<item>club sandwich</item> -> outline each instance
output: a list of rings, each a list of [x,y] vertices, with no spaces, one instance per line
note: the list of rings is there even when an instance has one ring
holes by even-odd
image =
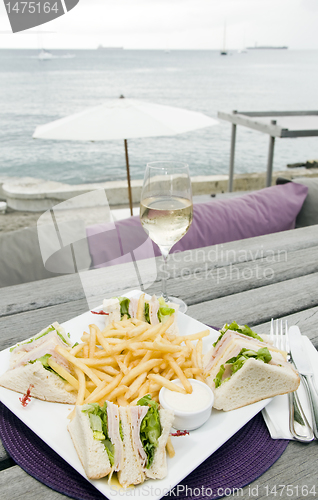
[[[204,357],[204,369],[207,383],[214,392],[214,408],[226,411],[232,410],[261,400],[294,391],[298,388],[300,381],[298,374],[291,364],[286,361],[286,353],[269,343],[246,327],[247,333],[242,333],[245,327],[238,327],[235,332],[229,326],[239,326],[235,324],[224,326],[218,339],[212,348]]]
[[[62,327],[56,321],[36,335],[10,348],[10,369],[0,376],[0,385],[8,389],[25,394],[30,387],[30,395],[38,399],[46,401],[70,404],[76,403],[76,393],[65,390],[65,380],[60,377],[49,364],[49,357],[70,373],[69,364],[64,357],[58,354],[55,350],[55,346],[61,346],[65,348],[69,348],[71,344],[67,335]]]
[[[135,318],[153,325],[161,323],[163,324],[172,316],[174,320],[172,325],[168,328],[167,333],[178,334],[177,320],[177,316],[179,305],[171,302],[166,302],[163,297],[152,296],[150,300],[145,299],[145,294],[141,294],[139,298],[134,297],[130,298],[126,297],[116,297],[109,299],[105,299],[103,302],[103,311],[108,314],[105,317],[105,324],[106,326],[114,321],[118,322],[124,317],[131,318]]]
[[[167,473],[166,451],[165,449],[174,417],[173,413],[167,410],[159,409],[159,405],[148,395],[139,400],[137,406],[120,407],[106,400],[102,408],[96,403],[76,407],[75,418],[68,424],[68,429],[77,452],[86,474],[89,479],[96,479],[107,476],[111,477],[113,472],[117,472],[118,481],[124,487],[141,483],[147,478],[164,478]]]

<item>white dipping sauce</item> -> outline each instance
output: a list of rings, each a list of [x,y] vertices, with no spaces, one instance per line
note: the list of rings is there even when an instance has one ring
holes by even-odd
[[[164,398],[167,404],[176,410],[186,412],[193,413],[202,410],[208,406],[211,400],[211,394],[208,387],[204,387],[203,385],[195,383],[191,383],[193,390],[191,394],[184,394],[166,389],[164,392]],[[183,387],[180,382],[176,382],[176,385]]]

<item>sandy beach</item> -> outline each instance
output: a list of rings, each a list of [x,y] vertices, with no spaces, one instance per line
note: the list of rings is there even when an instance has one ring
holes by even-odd
[[[265,183],[265,173],[251,173],[249,174],[236,174],[234,187],[235,191],[231,193],[227,192],[228,179],[226,175],[220,176],[205,176],[193,178],[193,196],[194,203],[201,203],[217,199],[224,199],[228,197],[236,196],[263,188]],[[111,199],[118,200],[118,197],[127,197],[127,186],[125,181],[118,181],[107,191],[110,207],[89,207],[64,210],[62,216],[62,211],[59,212],[60,216],[68,220],[71,218],[83,220],[86,226],[126,218],[130,216],[128,201],[123,198],[123,204],[111,203]],[[40,217],[46,210],[39,211],[15,210],[8,206],[6,212],[0,215],[0,236],[6,233],[24,228],[36,226]],[[291,179],[299,177],[318,177],[318,169],[295,168],[282,171],[273,172],[273,179],[272,184],[275,184],[278,177],[282,177]],[[134,207],[134,215],[139,214],[139,202],[135,201],[139,199],[142,181],[134,181],[133,187]],[[37,190],[30,192],[30,201],[35,196],[38,198],[39,193],[44,200],[50,198],[49,193],[45,192],[41,193],[40,186]],[[56,192],[51,201],[51,208],[60,202],[55,199]],[[23,196],[24,202],[28,202],[28,195],[24,192]],[[1,200],[6,201],[3,191],[1,193]],[[104,188],[104,184],[95,184],[95,188],[99,186]],[[75,192],[70,191],[68,196],[73,197]],[[80,193],[81,184],[76,187]]]
[[[0,235],[13,231],[30,227],[35,227],[37,224],[39,219],[44,212],[38,212],[18,211],[8,208],[5,214],[0,214]],[[97,223],[108,222],[112,219],[109,211],[105,211],[104,207],[90,207],[85,209],[69,210],[64,212],[65,219],[80,219],[84,221],[86,225],[92,225]],[[112,214],[117,221],[120,218],[124,218],[129,217],[130,214],[128,205],[112,206]]]
[[[38,219],[41,214],[37,213],[17,211],[13,211],[12,209],[7,209],[7,212],[4,214],[0,214],[0,235],[9,232],[28,227],[32,227],[36,225]]]

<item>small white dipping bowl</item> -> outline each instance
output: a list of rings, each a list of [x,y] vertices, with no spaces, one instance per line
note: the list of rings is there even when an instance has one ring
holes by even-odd
[[[193,392],[190,394],[184,394],[170,390],[164,387],[159,391],[159,400],[161,405],[164,409],[168,409],[174,411],[175,419],[174,417],[173,427],[178,430],[193,430],[201,426],[209,419],[214,400],[214,394],[207,384],[204,383],[195,379],[188,379],[193,388]],[[179,379],[171,381],[183,387]]]

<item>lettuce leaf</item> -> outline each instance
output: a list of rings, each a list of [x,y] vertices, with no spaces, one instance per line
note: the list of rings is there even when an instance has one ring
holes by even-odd
[[[120,310],[121,318],[125,315],[127,315],[128,320],[131,317],[129,313],[129,306],[130,300],[129,298],[120,296],[121,297],[117,297],[118,300],[120,304]]]
[[[227,379],[222,380],[223,375],[225,371],[225,366],[226,365],[231,365],[231,375],[237,372],[244,364],[249,358],[254,358],[267,364],[272,358],[271,354],[267,347],[263,347],[265,348],[261,348],[257,351],[245,348],[242,348],[239,354],[235,357],[233,357],[226,361],[226,363],[221,365],[219,371],[216,376],[214,380],[215,386],[217,388],[223,383],[231,378],[229,377],[225,378]]]
[[[114,455],[115,451],[114,450],[114,446],[111,442],[109,438],[102,441],[101,441],[104,446],[106,451],[108,455],[109,460],[112,467],[114,464]]]
[[[147,455],[147,463],[146,467],[149,468],[153,462],[155,450],[158,445],[158,440],[162,432],[161,428],[158,407],[159,409],[159,404],[151,399],[151,397],[149,394],[141,398],[137,403],[137,405],[144,406],[149,406],[148,412],[143,419],[141,423],[140,432],[140,438],[144,449]]]
[[[103,430],[102,421],[99,415],[96,414],[91,412],[91,413],[88,414],[90,422],[90,426],[93,432],[98,432],[102,434],[103,434],[102,440],[103,439],[105,439],[105,437],[103,433]]]
[[[150,303],[145,302],[144,308],[145,320],[146,322],[150,324],[151,323],[150,321],[149,304]]]
[[[147,394],[140,399],[138,400],[137,405],[144,406],[148,406],[153,407],[156,409],[160,408],[159,407],[159,404],[155,401],[151,399],[151,395],[149,394]]]
[[[94,438],[102,442],[108,455],[111,466],[114,464],[114,447],[108,435],[107,407],[106,401],[101,408],[98,403],[89,404],[87,409],[82,410],[83,412],[88,414],[89,419]]]
[[[169,315],[170,317],[175,311],[175,309],[169,307],[165,301],[163,297],[158,297],[159,307],[157,315],[159,322],[164,323],[169,319]]]
[[[220,367],[219,371],[216,376],[214,380],[215,386],[215,388],[217,388],[221,385],[222,381],[222,378],[225,370],[225,366],[222,364]]]
[[[54,371],[50,366],[48,363],[48,360],[51,356],[51,354],[45,354],[45,355],[35,360],[29,361],[30,364],[34,364],[36,361],[40,361],[42,364],[44,368],[49,370]],[[56,373],[55,371],[54,373]]]
[[[67,341],[66,341],[64,337],[59,330],[56,330],[57,335],[58,335],[65,344],[69,345]],[[68,332],[67,336],[70,338],[70,334]]]
[[[231,330],[236,331],[239,333],[243,334],[256,339],[263,342],[263,339],[247,325],[238,325],[236,321],[234,321],[230,324],[225,324],[221,330],[220,329],[220,334],[218,338],[214,344],[213,343],[214,348],[221,339],[226,332],[227,330]]]
[[[45,369],[53,373],[58,376],[63,380],[66,380],[58,374],[48,363],[48,360],[51,356],[51,354],[45,354],[45,355],[41,357],[31,361],[29,361],[30,364],[34,364],[36,361],[40,361]]]
[[[124,437],[122,425],[122,421],[120,419],[119,424],[119,431],[122,442],[124,439]]]

